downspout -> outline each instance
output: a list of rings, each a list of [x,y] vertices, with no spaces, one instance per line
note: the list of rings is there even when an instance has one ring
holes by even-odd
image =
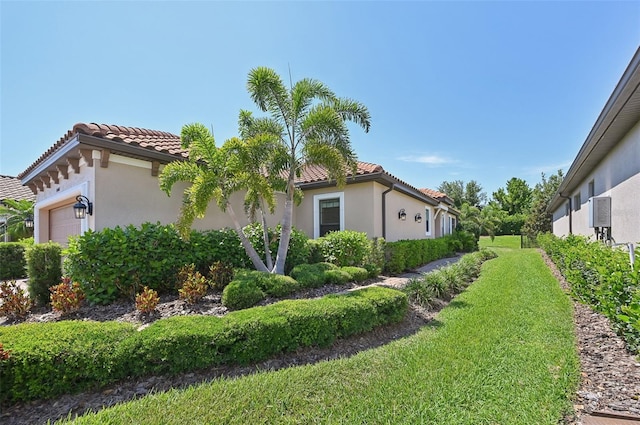
[[[395,183],[391,183],[393,184],[386,190],[382,193],[382,237],[386,240],[387,236],[386,235],[386,195],[394,189],[395,185]]]
[[[568,201],[569,213],[569,234],[573,234],[572,231],[572,209],[573,211],[572,201],[571,197],[565,196],[564,196],[561,194],[559,194],[559,197]]]

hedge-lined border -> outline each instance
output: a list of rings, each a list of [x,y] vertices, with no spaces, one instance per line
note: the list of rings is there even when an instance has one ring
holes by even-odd
[[[159,320],[138,332],[133,325],[114,322],[101,323],[80,321],[69,321],[39,324],[24,324],[0,329],[0,341],[10,353],[9,359],[0,361],[0,401],[4,404],[54,396],[100,386],[128,377],[156,374],[183,372],[216,365],[233,363],[244,364],[262,360],[280,352],[292,351],[305,346],[328,346],[336,339],[368,331],[378,326],[399,321],[405,316],[408,306],[406,295],[399,291],[380,287],[369,287],[357,291],[310,300],[286,300],[267,306],[234,312],[223,317],[205,316],[182,316]]]

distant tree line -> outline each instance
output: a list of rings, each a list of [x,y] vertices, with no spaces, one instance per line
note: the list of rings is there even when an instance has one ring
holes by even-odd
[[[532,189],[525,180],[515,177],[507,181],[506,186],[500,188],[492,194],[492,198],[487,201],[487,196],[482,187],[477,181],[473,180],[466,183],[461,180],[449,181],[444,181],[438,186],[437,190],[444,193],[454,201],[454,206],[461,211],[459,225],[462,229],[472,232],[478,237],[485,234],[492,238],[498,235],[513,234],[523,234],[535,238],[539,233],[552,232],[552,216],[546,212],[547,207],[563,179],[563,173],[561,169],[554,174],[548,177],[542,172],[541,179]]]

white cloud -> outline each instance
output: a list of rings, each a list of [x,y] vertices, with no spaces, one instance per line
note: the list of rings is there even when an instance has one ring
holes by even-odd
[[[409,162],[416,162],[433,166],[438,166],[448,164],[453,164],[459,161],[454,160],[444,157],[436,155],[419,155],[417,156],[403,156],[398,158],[398,160]]]

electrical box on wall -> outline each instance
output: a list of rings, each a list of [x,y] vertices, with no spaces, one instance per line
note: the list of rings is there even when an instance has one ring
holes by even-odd
[[[611,197],[591,197],[589,200],[589,228],[604,227],[611,227]]]

